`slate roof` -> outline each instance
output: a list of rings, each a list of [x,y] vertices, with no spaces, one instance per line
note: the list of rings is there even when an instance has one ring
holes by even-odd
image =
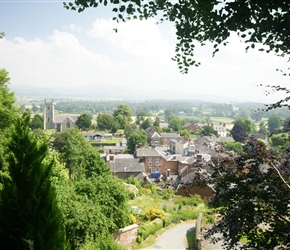
[[[170,125],[167,123],[159,123],[159,126],[162,128],[166,128]]]
[[[177,138],[180,138],[180,134],[174,133],[161,133],[161,137]]]
[[[69,116],[54,116],[54,123],[61,123],[65,120],[68,119],[72,121],[74,123],[75,123],[78,117],[79,116],[73,116],[67,115]]]
[[[157,157],[162,156],[160,152],[157,149],[148,147],[143,147],[145,148],[138,148],[136,151],[136,156],[139,157]]]
[[[110,163],[110,167],[112,171],[112,172],[116,173],[125,172],[131,173],[129,172],[138,172],[142,173],[144,170],[144,166],[143,161],[142,161],[139,159],[134,159],[136,158],[130,159],[115,158],[113,162],[112,160]]]

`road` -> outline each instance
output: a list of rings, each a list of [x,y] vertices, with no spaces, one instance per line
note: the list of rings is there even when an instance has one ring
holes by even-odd
[[[155,244],[149,247],[143,249],[150,250],[157,250],[161,249],[174,250],[185,250],[187,247],[187,240],[186,238],[187,232],[195,229],[195,224],[180,223],[171,229],[170,229],[157,238]]]

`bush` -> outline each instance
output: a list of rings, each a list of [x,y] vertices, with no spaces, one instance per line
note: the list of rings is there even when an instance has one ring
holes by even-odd
[[[186,209],[181,211],[177,214],[173,214],[171,220],[172,223],[178,223],[178,222],[192,219],[196,219],[197,218],[199,213],[201,213],[197,210],[192,210]]]
[[[114,240],[112,235],[99,235],[99,237],[94,241],[92,241],[84,245],[79,248],[81,250],[100,250],[98,249],[107,250],[123,250],[127,249],[117,244]]]
[[[151,221],[157,218],[162,218],[164,214],[164,211],[161,209],[159,209],[155,207],[154,207],[150,209],[146,212],[146,216],[149,221]]]
[[[162,218],[163,222],[163,227],[166,227],[170,225],[171,223],[172,225],[172,216],[166,216],[168,217],[164,217]]]
[[[167,205],[164,205],[163,208],[163,210],[165,213],[168,212],[168,208]]]
[[[137,242],[139,243],[146,239],[149,235],[153,235],[154,233],[162,228],[163,228],[163,220],[159,219],[155,219],[155,220],[151,222],[140,227],[139,227],[138,231]]]
[[[130,214],[129,218],[131,223],[134,224],[135,224],[137,220],[135,216],[132,214]]]
[[[140,192],[142,188],[140,182],[135,178],[130,176],[126,181],[127,184],[131,184],[137,187],[139,191]]]
[[[206,221],[209,223],[213,224],[215,221],[215,219],[213,215],[207,215],[206,217]]]
[[[201,196],[196,194],[196,195],[190,197],[176,196],[176,203],[181,203],[183,205],[192,206],[196,206],[204,201],[201,198]]]
[[[143,187],[150,190],[151,190],[152,195],[153,194],[156,194],[157,192],[157,186],[154,184],[147,184]]]
[[[172,197],[174,197],[174,191],[171,189],[164,189],[161,191],[163,199],[168,200]]]

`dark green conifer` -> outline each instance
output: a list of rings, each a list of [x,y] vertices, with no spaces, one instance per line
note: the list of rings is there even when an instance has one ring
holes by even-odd
[[[0,242],[3,249],[68,249],[62,224],[62,216],[56,201],[56,193],[50,179],[54,162],[53,160],[47,160],[46,156],[49,154],[47,142],[40,138],[35,137],[30,131],[30,115],[24,112],[24,115],[16,121],[8,148],[9,155],[7,160],[8,164],[10,179],[6,180],[1,191],[0,210]]]

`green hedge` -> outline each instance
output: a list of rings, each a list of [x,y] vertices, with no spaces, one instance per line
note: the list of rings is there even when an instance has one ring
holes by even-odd
[[[163,226],[165,227],[170,225],[171,224],[177,223],[181,221],[192,220],[190,219],[195,219],[197,218],[200,211],[196,210],[192,210],[186,209],[187,210],[182,210],[176,214],[172,214],[171,216],[165,217],[163,219]]]
[[[163,228],[163,220],[158,218],[154,220],[147,224],[142,225],[138,230],[137,242],[140,243],[144,240],[149,236],[154,234],[154,233],[162,228]]]

